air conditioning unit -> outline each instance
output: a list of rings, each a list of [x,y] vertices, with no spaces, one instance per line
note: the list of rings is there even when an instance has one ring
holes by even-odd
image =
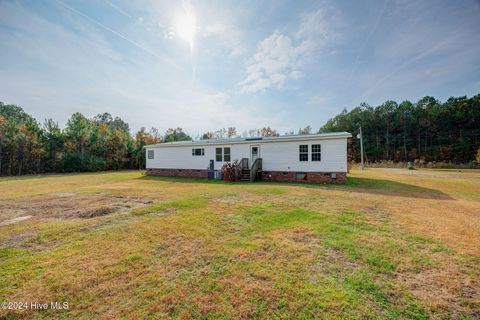
[[[223,178],[223,172],[218,170],[216,170],[214,174],[214,179],[217,180],[222,180]]]

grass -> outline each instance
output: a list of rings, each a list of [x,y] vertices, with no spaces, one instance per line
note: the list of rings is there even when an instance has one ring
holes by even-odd
[[[350,173],[347,185],[342,186],[288,183],[233,184],[192,179],[147,177],[138,172],[126,172],[9,178],[0,178],[0,223],[22,215],[32,215],[29,219],[0,226],[0,301],[69,302],[68,310],[0,310],[0,318],[161,318],[232,319],[242,318],[281,319],[419,319],[440,318],[474,319],[480,317],[480,234],[478,208],[480,204],[480,173],[475,171],[405,170],[370,169]],[[111,214],[82,218],[82,210],[93,210],[95,206],[116,208]]]

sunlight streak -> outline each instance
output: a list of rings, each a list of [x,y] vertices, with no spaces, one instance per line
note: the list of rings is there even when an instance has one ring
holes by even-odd
[[[175,34],[180,38],[188,43],[190,48],[190,54],[193,54],[195,40],[196,30],[197,32],[196,17],[193,8],[190,4],[184,2],[183,6],[183,10],[182,14],[178,15],[175,20],[175,24],[174,28],[175,30]]]

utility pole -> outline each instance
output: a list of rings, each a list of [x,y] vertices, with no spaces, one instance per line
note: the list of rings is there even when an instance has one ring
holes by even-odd
[[[360,126],[360,132],[357,136],[360,140],[361,157],[361,170],[364,170],[364,160],[363,143],[363,137],[361,125]]]

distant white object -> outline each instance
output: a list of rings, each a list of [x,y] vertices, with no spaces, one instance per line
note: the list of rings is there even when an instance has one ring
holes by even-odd
[[[361,157],[361,170],[364,170],[364,157],[363,142],[363,138],[362,129],[360,125],[360,132],[357,136],[360,140]]]
[[[217,180],[222,180],[223,176],[222,171],[215,171],[214,175],[214,179]]]

